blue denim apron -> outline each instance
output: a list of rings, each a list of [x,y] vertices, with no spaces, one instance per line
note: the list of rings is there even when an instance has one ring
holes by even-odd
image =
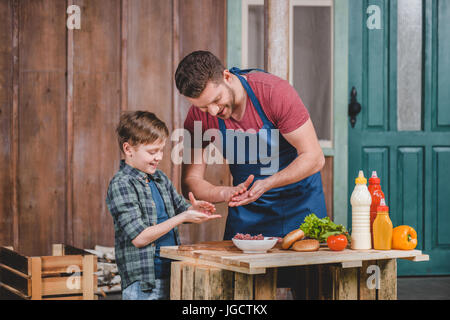
[[[160,257],[160,246],[172,246],[176,245],[175,236],[174,230],[172,229],[167,233],[159,238],[155,242],[155,255],[154,259],[155,277],[157,279],[165,279],[170,278],[170,268],[171,260],[166,258]],[[156,208],[157,212],[157,225],[169,219],[165,206],[163,199],[158,188],[153,180],[149,180],[148,184],[151,190],[152,196],[155,203]]]
[[[285,186],[272,189],[268,191],[255,201],[246,205],[237,207],[229,207],[224,237],[225,240],[229,240],[237,233],[262,234],[266,236],[274,236],[283,237],[291,231],[299,227],[307,215],[314,212],[320,219],[327,215],[320,171],[300,181]],[[251,87],[242,75],[258,69],[241,70],[237,68],[233,68],[229,71],[237,76],[245,89],[263,123],[263,127],[256,133],[247,133],[226,129],[224,120],[218,118],[219,126],[223,139],[222,151],[228,161],[233,180],[233,185],[235,186],[245,181],[251,173],[255,176],[255,180],[264,179],[287,167],[298,155],[296,149],[288,142],[283,137],[268,119]],[[236,137],[241,144],[235,143]],[[246,140],[245,147],[241,142]],[[234,152],[226,151],[233,148]],[[257,142],[251,145],[250,141]]]

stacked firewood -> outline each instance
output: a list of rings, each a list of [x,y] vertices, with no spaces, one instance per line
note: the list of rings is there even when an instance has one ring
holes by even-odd
[[[97,270],[96,274],[98,278],[98,293],[105,297],[107,293],[120,292],[121,290],[121,281],[117,266],[115,262],[115,254],[114,247],[107,247],[96,245],[94,249],[84,249],[87,251],[97,256],[98,258],[97,266]]]

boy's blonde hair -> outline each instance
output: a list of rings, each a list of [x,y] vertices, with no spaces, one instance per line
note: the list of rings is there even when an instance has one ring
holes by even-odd
[[[170,135],[166,124],[162,121],[153,113],[145,111],[133,111],[131,112],[126,112],[121,115],[119,124],[116,129],[118,140],[120,150],[123,152],[123,146],[124,142],[128,142],[131,146],[136,146],[140,144],[149,144],[159,140],[164,140]]]

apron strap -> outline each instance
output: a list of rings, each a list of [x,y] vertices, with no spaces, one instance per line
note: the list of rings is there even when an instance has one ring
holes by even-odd
[[[268,125],[273,127],[273,125],[269,120],[263,110],[253,90],[245,78],[240,75],[245,74],[246,74],[254,70],[260,71],[266,73],[268,73],[266,71],[259,69],[246,69],[242,70],[236,67],[232,67],[229,71],[237,76],[246,91],[258,113],[260,117],[264,124]],[[221,121],[224,122],[222,119],[219,119],[219,127]],[[224,123],[223,126],[225,127]]]
[[[247,74],[254,70],[263,72],[268,73],[264,70],[260,69],[246,69],[242,70],[236,67],[232,67],[229,71],[233,74],[237,76],[246,91],[252,102],[257,112],[264,124],[270,128],[274,128],[274,126],[267,117],[262,108],[259,101],[256,96],[253,90],[245,78],[240,75]],[[219,128],[224,138],[223,142],[222,147],[223,154],[226,154],[226,142],[227,140],[225,120],[218,118]]]
[[[266,73],[268,72],[262,69],[255,68],[247,69],[241,69],[237,67],[232,67],[229,71],[234,74],[236,75],[240,74],[239,75],[250,73],[252,71],[258,71]]]

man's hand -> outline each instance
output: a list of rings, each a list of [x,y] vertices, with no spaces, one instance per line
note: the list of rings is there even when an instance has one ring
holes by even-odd
[[[229,203],[233,197],[235,197],[243,194],[247,192],[248,188],[254,180],[254,176],[250,175],[244,182],[236,186],[232,187],[223,187],[220,191],[220,195],[223,200],[224,198],[224,201]]]
[[[233,197],[232,198],[228,205],[231,207],[235,207],[245,205],[247,204],[255,201],[260,197],[266,192],[272,188],[269,180],[268,179],[265,179],[261,180],[256,180],[251,189],[241,194],[237,195]]]
[[[201,212],[208,215],[212,215],[216,210],[215,206],[211,203],[206,201],[196,200],[192,192],[189,192],[189,199],[192,205],[189,209],[189,210],[193,210]]]
[[[184,223],[185,222],[189,222],[198,224],[209,221],[214,219],[221,218],[221,215],[211,215],[207,214],[194,210],[187,210],[180,214],[181,215],[182,215]]]

